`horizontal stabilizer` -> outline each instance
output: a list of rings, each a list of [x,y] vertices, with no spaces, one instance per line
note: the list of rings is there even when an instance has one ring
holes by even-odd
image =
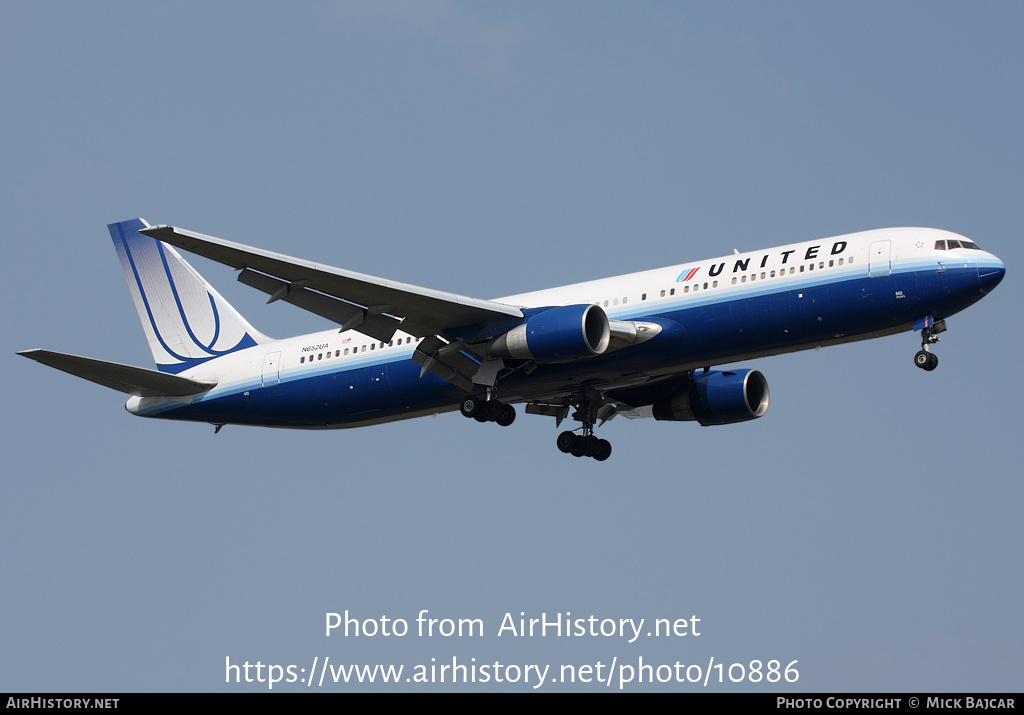
[[[175,396],[192,395],[208,391],[216,386],[216,382],[201,382],[153,370],[67,354],[39,349],[20,351],[19,354],[54,368],[118,391],[142,397]]]

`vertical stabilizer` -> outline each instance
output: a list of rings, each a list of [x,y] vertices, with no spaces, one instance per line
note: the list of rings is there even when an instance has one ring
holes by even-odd
[[[108,225],[152,352],[159,370],[176,374],[216,357],[268,341],[267,337],[258,332],[225,300],[170,246],[138,233],[140,229],[149,227],[141,218]]]

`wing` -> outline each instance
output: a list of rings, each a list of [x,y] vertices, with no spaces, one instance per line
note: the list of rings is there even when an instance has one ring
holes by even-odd
[[[354,329],[378,340],[389,341],[398,329],[417,337],[451,334],[463,327],[493,323],[496,327],[523,318],[520,308],[492,301],[482,300],[392,281],[291,257],[169,226],[163,225],[141,229],[141,233],[163,242],[241,270],[238,281],[271,295],[269,301],[282,300],[338,323],[345,329]]]

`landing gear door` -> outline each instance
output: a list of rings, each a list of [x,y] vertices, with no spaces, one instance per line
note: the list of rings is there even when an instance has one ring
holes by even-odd
[[[266,355],[263,360],[262,375],[262,383],[264,387],[274,386],[279,384],[280,380],[280,368],[281,352],[275,352]]]
[[[891,240],[876,241],[871,243],[869,249],[869,277],[874,277],[887,276],[891,274]]]

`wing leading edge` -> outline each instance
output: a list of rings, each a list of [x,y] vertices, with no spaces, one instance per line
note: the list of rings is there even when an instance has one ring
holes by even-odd
[[[378,340],[389,341],[398,329],[417,337],[448,333],[464,327],[492,322],[500,324],[524,318],[522,311],[517,307],[406,284],[312,262],[165,225],[143,228],[139,233],[240,270],[239,281],[270,295],[269,301],[282,300],[336,322],[346,329],[354,329]]]

